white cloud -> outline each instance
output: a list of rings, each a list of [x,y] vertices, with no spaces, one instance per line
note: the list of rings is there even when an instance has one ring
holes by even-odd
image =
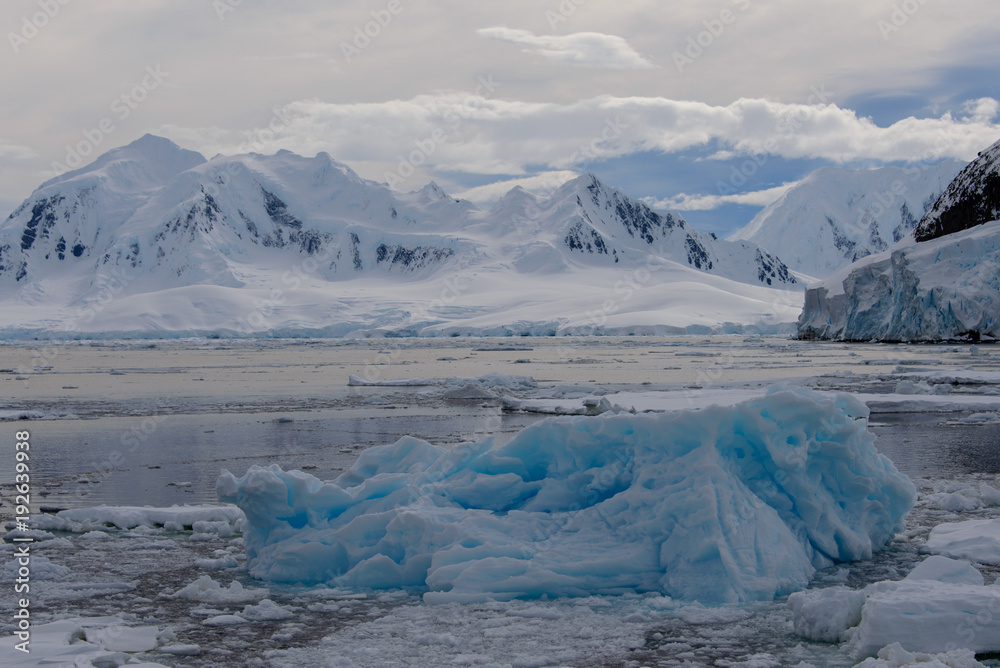
[[[455,197],[468,200],[477,203],[491,203],[496,201],[513,188],[519,186],[532,194],[546,196],[568,181],[579,176],[578,172],[563,170],[546,172],[528,177],[498,181],[488,184],[468,189],[454,194]]]
[[[655,97],[597,97],[566,104],[528,102],[500,99],[504,82],[495,81],[478,89],[495,97],[465,93],[422,95],[406,100],[343,104],[315,101],[298,101],[277,110],[275,132],[166,127],[161,131],[181,144],[207,154],[252,151],[267,153],[283,148],[309,155],[324,149],[337,159],[395,165],[414,163],[431,170],[484,174],[522,175],[544,170],[585,171],[591,162],[648,151],[674,153],[714,143],[724,147],[711,157],[718,160],[744,161],[750,155],[763,154],[788,158],[818,158],[844,164],[855,161],[920,161],[947,158],[969,160],[1000,137],[1000,126],[995,122],[1000,105],[992,99],[976,100],[960,115],[946,113],[939,118],[905,118],[884,128],[850,110],[830,104],[789,104],[769,100],[742,98],[725,106]]]
[[[664,210],[692,211],[699,210],[710,210],[726,204],[737,204],[764,207],[774,202],[799,182],[789,182],[778,186],[762,190],[729,195],[694,195],[682,193],[670,198],[658,200],[652,197],[641,198],[645,203],[654,208]]]
[[[565,35],[536,35],[530,31],[500,27],[491,27],[478,30],[478,34],[489,39],[526,46],[525,52],[537,54],[554,61],[580,67],[592,67],[616,69],[642,69],[654,67],[651,63],[635,51],[622,37],[595,32],[582,32]]]
[[[402,11],[373,28],[373,12],[385,18],[385,2],[303,0],[293,3],[235,3],[221,20],[212,3],[201,0],[103,0],[101,13],[86,13],[71,2],[16,54],[7,49],[8,66],[0,68],[0,88],[19,94],[0,96],[0,117],[17,144],[31,147],[37,155],[7,170],[0,164],[0,198],[19,201],[38,185],[40,176],[109,113],[109,103],[129,90],[146,65],[162,64],[169,82],[120,123],[101,148],[124,144],[146,132],[172,125],[179,143],[209,153],[240,148],[245,130],[268,122],[273,107],[297,100],[321,99],[300,123],[257,151],[283,146],[307,154],[326,149],[340,159],[377,166],[377,177],[436,122],[435,109],[460,103],[479,76],[492,75],[505,83],[496,99],[552,102],[536,110],[515,101],[488,108],[498,119],[470,118],[426,164],[517,175],[526,163],[529,171],[578,168],[566,156],[591,140],[609,114],[651,123],[647,132],[635,127],[600,148],[610,154],[717,139],[726,150],[741,154],[737,132],[746,132],[747,145],[763,140],[732,99],[803,101],[813,85],[826,84],[834,103],[873,95],[912,97],[916,116],[937,104],[948,104],[961,117],[986,116],[979,129],[966,127],[946,137],[965,158],[988,143],[982,134],[994,134],[990,106],[963,111],[953,100],[971,97],[1000,53],[994,27],[1000,19],[997,0],[963,0],[961,13],[948,3],[926,3],[886,43],[875,22],[889,17],[891,4],[857,0],[826,3],[774,0],[770,2],[672,3],[668,12],[655,1],[603,2],[513,0],[482,2],[401,3]],[[913,154],[934,141],[924,119],[913,147],[905,146],[906,124],[896,126],[897,136],[843,115],[813,120],[850,126],[839,154]],[[737,16],[681,74],[673,65],[673,55],[716,23],[722,4]],[[837,154],[838,132],[805,125],[810,141],[783,142],[782,153]],[[37,0],[8,0],[0,11],[10,32],[38,10]],[[396,119],[387,113],[391,97],[416,103],[408,106],[426,117]],[[321,117],[343,116],[347,132],[326,127]],[[457,101],[435,100],[438,92],[463,90]],[[665,102],[651,95],[706,103],[701,111],[688,102]],[[524,139],[502,129],[505,113]],[[316,143],[308,141],[309,121],[319,121]],[[359,47],[349,63],[340,44]],[[523,27],[534,32],[497,30],[497,26]],[[375,111],[370,125],[357,115]],[[718,118],[736,129],[720,131]],[[206,140],[204,127],[220,130]],[[448,179],[422,168],[428,178]],[[774,122],[765,108],[764,127]],[[358,148],[371,145],[371,156]]]
[[[37,156],[36,152],[32,148],[25,146],[9,142],[0,137],[0,159],[9,160],[28,160]]]

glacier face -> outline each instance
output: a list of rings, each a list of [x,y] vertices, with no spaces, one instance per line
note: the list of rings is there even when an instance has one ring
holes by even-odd
[[[324,153],[308,159],[283,150],[274,155],[217,156],[211,160],[150,135],[103,155],[91,165],[46,182],[0,226],[0,283],[5,291],[0,328],[15,335],[57,331],[130,335],[205,332],[334,335],[369,329],[418,333],[435,325],[490,333],[515,322],[533,332],[617,318],[622,325],[719,327],[726,323],[791,322],[795,309],[784,294],[801,288],[780,259],[749,242],[727,242],[697,231],[677,215],[657,213],[589,174],[570,181],[543,199],[515,188],[488,212],[451,197],[433,182],[417,192],[401,193],[362,178]],[[698,284],[685,308],[650,291]],[[670,304],[653,317],[626,318],[628,313],[646,313],[649,303]],[[512,295],[522,290],[520,303],[498,290],[505,283]],[[615,292],[611,300],[592,294],[603,288]],[[525,301],[525,286],[536,295]],[[645,289],[642,301],[632,297]]]
[[[799,338],[815,338],[857,341],[938,341],[963,339],[1000,338],[1000,220],[929,241],[903,243],[893,250],[867,258],[807,289],[804,309],[798,323]]]
[[[920,222],[915,232],[915,238],[919,241],[926,241],[982,224],[1000,218],[1000,140],[985,150],[956,177]]]
[[[658,591],[679,599],[712,603],[764,600],[805,587],[816,570],[834,562],[866,558],[891,541],[917,496],[912,483],[875,449],[866,425],[867,407],[848,395],[825,396],[807,390],[779,391],[732,406],[651,415],[607,414],[598,417],[552,418],[526,428],[505,445],[493,448],[492,439],[447,449],[412,437],[364,451],[352,468],[328,483],[300,471],[253,467],[240,479],[225,471],[217,485],[220,500],[237,504],[246,514],[245,540],[250,574],[266,580],[382,588],[405,587],[425,591],[425,600],[436,602]]]
[[[852,170],[824,167],[813,172],[764,209],[745,227],[730,237],[755,243],[777,255],[793,270],[819,280],[864,257],[884,251],[912,233],[916,225],[964,165],[954,161],[945,161],[932,166],[904,168],[890,166],[868,170]]]

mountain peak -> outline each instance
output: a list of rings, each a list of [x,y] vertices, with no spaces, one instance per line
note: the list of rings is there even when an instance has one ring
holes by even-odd
[[[206,162],[204,156],[197,152],[183,149],[169,139],[148,133],[126,145],[111,149],[89,164],[60,175],[44,183],[43,188],[56,184],[68,182],[84,176],[105,172],[122,163],[134,163],[140,165],[145,178],[139,179],[141,187],[148,187],[160,185],[174,176]]]
[[[430,201],[434,201],[444,199],[448,197],[447,193],[434,181],[432,180],[419,190],[418,194]]]

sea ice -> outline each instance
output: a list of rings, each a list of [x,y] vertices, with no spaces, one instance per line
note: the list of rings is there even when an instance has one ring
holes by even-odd
[[[224,587],[207,575],[203,575],[193,582],[180,589],[172,594],[163,594],[166,599],[187,599],[205,603],[218,603],[225,604],[244,603],[264,599],[268,594],[268,590],[261,588],[245,588],[239,581],[233,581],[228,587]]]
[[[71,573],[71,569],[65,566],[53,563],[45,556],[34,554],[30,557],[31,580],[62,580]],[[0,576],[3,580],[13,582],[17,576],[20,563],[14,556],[10,561],[6,562],[0,572]]]
[[[983,653],[1000,651],[1000,590],[1000,586],[984,586],[983,575],[968,562],[940,556],[930,556],[900,582],[887,581],[874,583],[865,589],[867,600],[863,609],[861,622],[853,632],[851,642],[859,656],[872,656],[881,648],[897,642],[909,652],[946,653],[959,648]]]
[[[0,651],[4,658],[3,665],[9,668],[45,665],[87,668],[106,668],[110,666],[121,666],[134,659],[124,652],[141,652],[154,649],[161,640],[157,627],[127,627],[119,619],[105,618],[75,618],[35,625],[31,628],[30,654],[13,649],[19,638],[12,634],[0,639]],[[138,661],[127,664],[132,668],[168,668],[162,664]]]
[[[1000,565],[1000,518],[984,520],[969,520],[960,522],[939,524],[933,528],[925,546],[926,551],[949,556],[968,559],[985,564]]]
[[[353,374],[349,376],[348,385],[353,386],[408,387],[415,387],[436,385],[441,384],[439,380],[428,378],[375,379],[365,378]]]
[[[54,514],[43,513],[33,516],[31,522],[32,528],[49,531],[64,531],[78,533],[101,531],[111,526],[121,529],[134,529],[138,527],[162,527],[167,530],[192,529],[197,532],[209,532],[224,536],[228,536],[239,530],[243,521],[243,514],[237,509],[230,506],[201,505],[197,506],[176,506],[165,508],[118,506],[102,506],[64,510]]]
[[[383,588],[408,587],[426,591],[425,601],[440,602],[657,591],[680,600],[720,603],[767,599],[805,587],[818,566],[869,557],[893,538],[916,497],[914,486],[873,445],[874,437],[866,430],[867,407],[848,395],[824,395],[806,390],[782,390],[732,406],[651,415],[607,414],[595,417],[552,418],[528,427],[503,446],[494,447],[491,439],[448,449],[411,437],[364,451],[351,469],[329,483],[299,471],[253,467],[240,479],[225,471],[218,481],[219,499],[238,504],[246,514],[245,541],[250,574],[266,580]]]
[[[824,642],[838,642],[846,639],[847,631],[860,623],[866,597],[864,591],[839,586],[822,589],[813,589],[794,593],[787,599],[792,612],[795,633],[809,639]]]
[[[278,621],[292,618],[296,615],[289,609],[265,598],[255,605],[246,605],[240,616],[248,620],[255,621]]]
[[[982,574],[971,563],[933,555],[919,564],[903,580],[877,582],[860,591],[841,587],[808,590],[789,596],[795,632],[812,640],[832,642],[846,639],[858,657],[880,657],[860,665],[875,668],[921,664],[957,666],[976,664],[951,663],[953,650],[964,648],[956,656],[964,656],[968,652],[995,652],[1000,650],[1000,586],[985,586]],[[932,654],[949,653],[947,659]],[[924,652],[928,655],[910,655],[909,652]],[[899,649],[890,650],[894,642]]]
[[[982,573],[967,561],[953,559],[938,555],[934,555],[927,558],[919,564],[906,576],[905,580],[910,581],[930,580],[946,583],[976,585],[981,586],[985,584]]]
[[[909,651],[937,653],[963,648],[982,653],[1000,651],[1000,587],[906,579],[900,582],[877,583],[868,587],[869,595],[862,612],[862,619],[851,642],[860,656],[870,656],[891,643],[898,642]]]
[[[109,651],[126,652],[146,652],[155,649],[159,643],[160,632],[157,626],[125,627],[115,625],[109,627],[85,628],[85,635],[87,642],[101,645]]]
[[[854,668],[986,668],[986,666],[975,659],[975,653],[970,650],[962,649],[955,649],[948,652],[939,654],[911,653],[907,651],[897,642],[886,647],[878,652],[877,658],[868,658]]]

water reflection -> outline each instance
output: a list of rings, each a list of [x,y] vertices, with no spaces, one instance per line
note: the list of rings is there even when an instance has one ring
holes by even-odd
[[[102,418],[91,420],[45,421],[31,422],[36,494],[42,504],[63,507],[110,505],[165,505],[216,501],[215,482],[222,468],[241,476],[251,465],[277,464],[286,469],[303,469],[322,479],[332,478],[351,465],[363,448],[391,443],[408,434],[443,445],[481,438],[485,433],[496,433],[498,443],[539,418],[531,415],[500,416],[498,408],[454,407],[410,416],[386,410],[375,416],[371,409],[272,414],[170,415],[156,421],[156,429],[149,429],[149,418]],[[0,470],[5,477],[13,473]]]

